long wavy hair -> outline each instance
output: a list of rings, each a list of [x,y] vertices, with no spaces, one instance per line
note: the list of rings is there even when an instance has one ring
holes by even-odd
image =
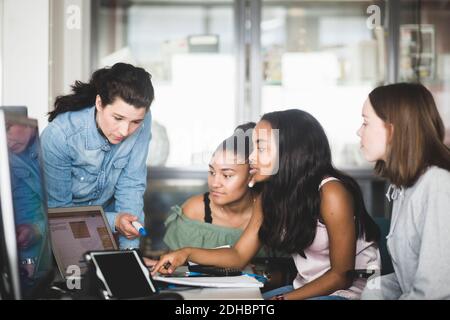
[[[310,246],[315,239],[317,224],[320,218],[320,210],[321,198],[319,188],[321,181],[327,177],[336,177],[352,195],[355,219],[355,229],[357,238],[363,238],[369,241],[379,241],[379,229],[366,210],[360,187],[354,179],[333,167],[329,143],[323,128],[316,119],[307,112],[292,109],[292,110],[268,113],[263,116],[261,121],[267,121],[273,129],[279,129],[279,171],[263,183],[262,199],[263,211],[263,221],[259,233],[259,238],[264,245],[272,250],[291,254],[298,253],[305,258],[304,250]]]
[[[95,105],[96,97],[98,94],[102,101],[103,106],[113,103],[116,98],[120,98],[127,103],[137,108],[146,108],[147,111],[154,99],[154,90],[151,80],[151,75],[142,68],[136,67],[130,64],[122,63],[117,63],[111,67],[103,68],[98,70],[93,73],[89,82],[85,83],[77,80],[71,87],[73,93],[66,95],[58,96],[55,101],[54,110],[48,113],[49,117],[49,122],[53,121],[58,115],[66,112],[81,110]]]

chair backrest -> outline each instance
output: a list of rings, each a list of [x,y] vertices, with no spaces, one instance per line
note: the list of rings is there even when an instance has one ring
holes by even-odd
[[[379,247],[381,258],[382,265],[381,268],[381,275],[388,274],[394,272],[391,259],[387,247],[387,243],[386,236],[388,235],[390,227],[390,220],[386,218],[382,217],[375,217],[374,220],[380,229],[380,236]]]
[[[260,258],[262,257],[253,258],[251,261],[254,267],[255,273],[260,274],[264,274],[270,278],[261,290],[264,292],[284,286],[291,285],[298,272],[292,257],[288,256],[288,257],[272,257]]]

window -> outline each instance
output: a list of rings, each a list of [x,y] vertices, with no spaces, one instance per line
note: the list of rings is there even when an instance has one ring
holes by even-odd
[[[401,1],[399,22],[400,21],[399,75],[401,81],[420,81],[432,92],[446,128],[446,135],[445,142],[450,147],[450,40],[447,34],[449,28],[450,14],[450,4],[448,1],[436,0],[428,1]]]
[[[206,170],[211,155],[217,145],[234,131],[235,123],[235,84],[236,70],[234,54],[234,26],[232,1],[165,1],[128,1],[123,5],[111,5],[111,1],[99,1],[97,9],[98,13],[97,32],[98,45],[96,63],[94,69],[120,61],[126,61],[145,68],[151,73],[156,97],[151,109],[153,117],[153,135],[149,154],[148,163],[153,166],[201,168]]]
[[[293,108],[305,110],[317,118],[324,128],[329,138],[333,154],[334,163],[341,168],[367,167],[368,163],[363,158],[359,149],[359,140],[356,133],[361,124],[361,110],[368,93],[375,87],[385,81],[386,67],[384,30],[380,27],[367,26],[369,15],[366,10],[374,1],[343,1],[285,2],[281,5],[274,1],[264,1],[262,10],[261,33],[261,40],[263,55],[264,83],[262,89],[262,113]],[[378,4],[381,12],[385,9],[380,1]]]

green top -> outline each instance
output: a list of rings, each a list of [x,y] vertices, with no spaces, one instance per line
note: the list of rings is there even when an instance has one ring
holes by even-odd
[[[238,240],[242,234],[243,230],[235,228],[226,227],[191,219],[184,215],[181,207],[177,206],[173,206],[170,211],[170,216],[165,220],[166,232],[163,239],[166,245],[172,250],[174,250],[185,247],[210,248],[214,248],[227,245],[233,246]],[[262,248],[258,253],[256,257],[266,257],[268,256]]]

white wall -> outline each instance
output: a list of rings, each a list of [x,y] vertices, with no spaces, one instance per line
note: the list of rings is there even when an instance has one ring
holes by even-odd
[[[91,4],[90,0],[50,0],[50,63],[50,94],[52,98],[51,108],[56,96],[70,92],[70,87],[76,80],[87,81],[90,76],[90,41],[91,25],[90,20]]]
[[[52,109],[54,98],[59,95],[68,93],[75,80],[87,81],[90,73],[90,0],[0,0],[0,105],[26,105],[30,117],[38,119],[41,131],[47,124],[47,112]]]
[[[2,0],[3,8],[0,30],[2,67],[1,74],[1,105],[28,105],[29,117],[38,118],[41,130],[46,124],[46,115],[49,103],[49,70],[48,61],[49,53],[49,0]]]
[[[3,23],[4,20],[3,15],[3,7],[4,5],[3,0],[0,0],[0,105],[2,102],[3,80],[2,78],[3,70]]]

